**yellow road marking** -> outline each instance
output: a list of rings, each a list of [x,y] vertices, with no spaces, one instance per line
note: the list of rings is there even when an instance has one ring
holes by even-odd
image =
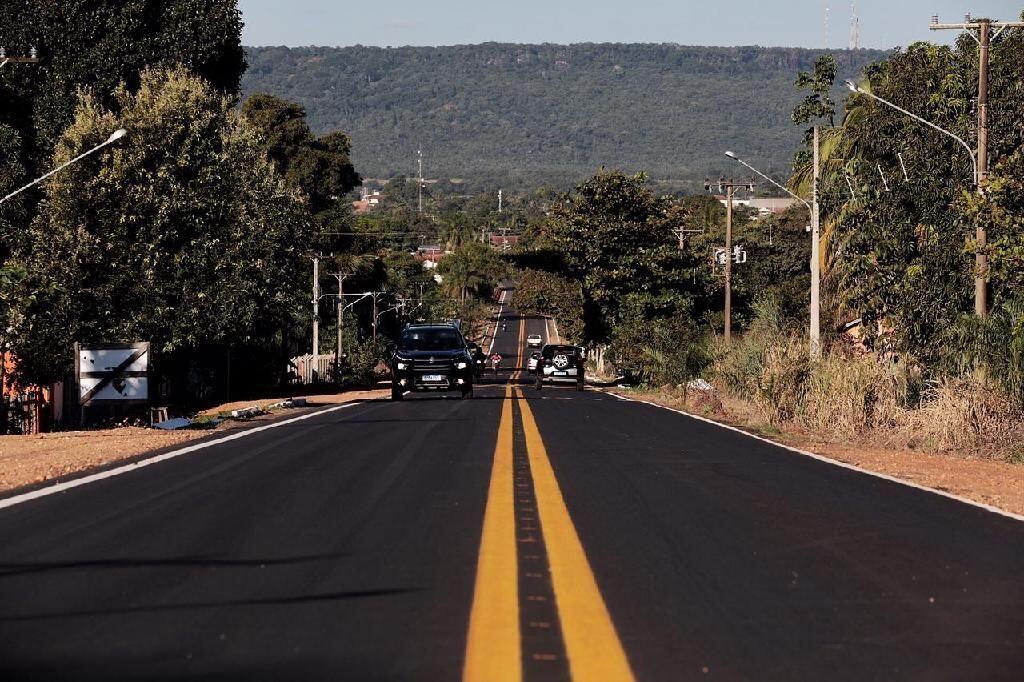
[[[471,611],[463,679],[467,682],[519,682],[522,676],[517,561],[513,485],[513,434],[512,389],[509,383],[505,392],[485,511],[473,601]]]
[[[531,410],[517,387],[514,393],[519,404],[541,526],[549,561],[552,581],[572,678],[579,681],[625,682],[634,680],[632,672],[578,535],[570,517]]]
[[[520,318],[520,332],[518,348],[517,365],[517,371],[514,378],[517,379],[521,377],[524,357],[524,348],[526,335],[525,332],[525,319]]]

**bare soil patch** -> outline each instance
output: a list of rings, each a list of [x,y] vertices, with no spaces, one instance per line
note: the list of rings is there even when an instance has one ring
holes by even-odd
[[[209,435],[213,432],[245,428],[245,423],[229,420],[212,429],[192,429],[169,431],[133,426],[105,429],[48,433],[32,436],[0,435],[0,492],[47,481],[78,472],[96,468],[153,451],[186,443]],[[308,406],[340,404],[355,400],[383,398],[387,392],[382,390],[374,390],[305,396]],[[200,415],[212,417],[235,410],[256,406],[266,409],[270,405],[286,399],[279,398],[226,403],[203,411]],[[270,414],[248,420],[248,422],[269,421],[282,413],[275,410]]]

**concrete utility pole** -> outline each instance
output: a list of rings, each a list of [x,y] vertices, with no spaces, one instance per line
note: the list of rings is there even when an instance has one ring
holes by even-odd
[[[754,186],[752,182],[737,183],[731,178],[727,181],[723,179],[718,182],[719,192],[726,191],[727,220],[726,224],[725,263],[724,323],[724,337],[726,344],[731,343],[731,288],[733,253],[732,248],[733,208],[733,198],[736,189],[743,188],[753,192]],[[710,190],[711,184],[706,182],[705,188]]]
[[[821,268],[820,235],[819,179],[820,171],[820,151],[819,126],[813,126],[813,183],[811,213],[812,244],[810,268],[811,272],[810,295],[810,354],[812,358],[819,358],[821,354],[820,321],[820,290]]]
[[[319,300],[320,296],[319,273],[319,256],[312,256],[313,268],[312,307],[312,355],[316,357],[319,353]]]
[[[1007,28],[1024,28],[1024,22],[999,22],[986,19],[974,20],[968,13],[963,24],[941,24],[937,15],[932,16],[930,30],[966,30],[979,44],[978,129],[978,142],[975,167],[975,180],[978,194],[984,195],[985,186],[988,176],[988,79],[991,43]],[[987,258],[985,251],[987,240],[986,228],[980,220],[976,228],[976,240],[975,311],[978,316],[983,317],[987,315]]]
[[[337,316],[337,329],[336,358],[335,362],[339,372],[341,367],[341,360],[344,353],[343,336],[344,325],[343,314],[345,306],[344,301],[344,291],[343,286],[344,280],[351,274],[339,272],[334,274],[338,281]]]

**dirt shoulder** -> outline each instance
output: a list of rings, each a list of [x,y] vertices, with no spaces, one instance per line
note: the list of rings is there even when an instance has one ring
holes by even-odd
[[[256,423],[271,421],[289,412],[299,412],[295,408],[272,409],[266,414],[243,421],[227,420],[212,428],[169,431],[139,427],[133,427],[48,433],[32,436],[0,435],[0,492],[38,484],[134,458],[149,452],[171,448],[218,433],[247,428]],[[305,396],[307,408],[346,403],[356,400],[384,398],[388,392],[381,390]],[[201,416],[211,417],[254,406],[264,409],[285,399],[281,398],[227,403],[202,411]]]
[[[656,391],[622,390],[616,389],[615,393],[681,410],[727,424],[786,445],[815,453],[831,459],[949,493],[1018,514],[1024,514],[1024,465],[980,457],[973,453],[934,453],[892,446],[868,435],[854,443],[826,440],[808,430],[795,426],[778,429],[766,426],[758,417],[755,409],[744,401],[718,396],[721,404],[710,405],[692,398],[685,406],[680,398]]]

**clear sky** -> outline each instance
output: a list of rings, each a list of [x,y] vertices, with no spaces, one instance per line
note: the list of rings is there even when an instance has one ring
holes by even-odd
[[[827,47],[846,47],[850,38],[851,4],[848,0],[509,0],[393,0],[369,2],[342,0],[239,0],[246,26],[242,38],[246,45],[310,45],[343,46],[359,44],[380,46],[465,44],[491,41],[528,43],[619,42],[667,42],[691,45],[748,45],[822,47],[826,45],[825,8],[829,8]],[[951,42],[952,32],[931,33],[927,28],[931,15],[937,13],[945,21],[961,21],[965,13],[1008,20],[1019,17],[1024,0],[858,0],[862,47],[889,48],[920,40]]]

